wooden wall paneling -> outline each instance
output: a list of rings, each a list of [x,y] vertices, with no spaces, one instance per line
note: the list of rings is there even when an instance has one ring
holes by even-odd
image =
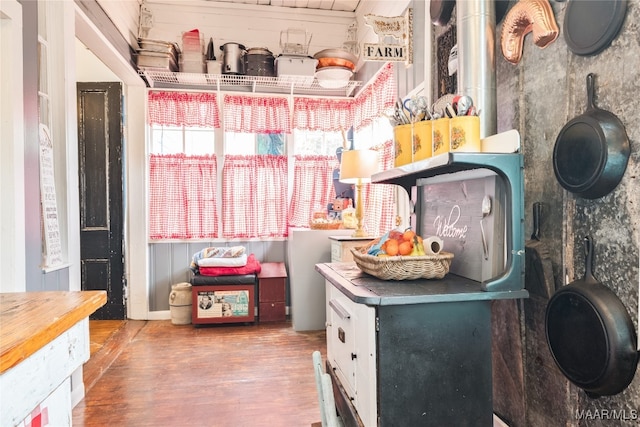
[[[283,262],[286,258],[286,254],[285,249],[286,241],[264,241],[264,247],[265,253],[262,262]]]
[[[126,59],[135,70],[135,61],[133,57],[134,51],[129,41],[119,30],[115,25],[112,18],[106,14],[105,10],[94,0],[74,0],[79,8],[101,31],[106,39],[120,55],[121,57]]]
[[[149,34],[149,38],[161,40],[180,42],[182,32],[197,28],[204,36],[205,43],[213,36],[217,58],[220,52],[219,46],[227,42],[237,42],[249,47],[266,47],[276,55],[281,53],[280,40],[280,33],[290,28],[304,29],[312,33],[312,37],[309,49],[310,55],[322,49],[341,46],[346,38],[347,27],[355,19],[355,14],[348,12],[331,12],[254,6],[250,8],[244,5],[230,4],[221,8],[219,3],[215,6],[205,7],[189,3],[181,4],[179,11],[170,5],[152,2],[148,4],[153,13],[154,25]]]
[[[160,310],[160,308],[158,296],[162,288],[162,284],[170,281],[171,276],[170,259],[171,249],[170,244],[161,244],[159,243],[150,245],[150,257],[151,261],[150,270],[149,309],[150,312]]]
[[[126,40],[128,40],[130,45],[136,46],[138,34],[138,28],[140,7],[139,5],[140,1],[123,1],[101,0],[95,0],[111,19],[116,27]]]
[[[169,306],[168,298],[173,284],[184,282],[189,282],[191,277],[189,265],[193,254],[190,252],[189,243],[186,242],[182,243],[175,243],[171,245],[171,280],[162,291],[164,296],[160,295],[160,299],[163,303],[163,307],[168,310]]]

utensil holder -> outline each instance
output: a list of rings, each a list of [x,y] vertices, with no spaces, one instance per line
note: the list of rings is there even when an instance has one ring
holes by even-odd
[[[394,142],[395,152],[394,167],[397,167],[408,164],[413,162],[413,143],[412,145],[414,129],[413,124],[406,124],[402,125],[394,126]]]
[[[413,150],[413,160],[414,162],[426,159],[431,157],[433,149],[432,136],[432,121],[428,120],[425,120],[414,123],[413,142],[412,146]]]
[[[457,116],[450,119],[450,150],[453,152],[481,152],[480,125],[480,120],[478,116]]]
[[[450,151],[450,118],[441,118],[439,119],[433,120],[432,125],[433,156],[441,154],[446,153]]]

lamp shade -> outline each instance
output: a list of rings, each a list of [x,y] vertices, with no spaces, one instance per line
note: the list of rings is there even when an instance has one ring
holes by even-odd
[[[365,183],[371,181],[371,176],[378,171],[378,152],[373,150],[347,150],[349,151],[342,151],[340,169],[340,181],[346,183]]]

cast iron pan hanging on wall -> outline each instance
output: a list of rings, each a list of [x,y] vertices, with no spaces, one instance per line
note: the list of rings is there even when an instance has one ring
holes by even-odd
[[[588,56],[597,54],[609,46],[617,35],[623,24],[627,8],[627,0],[569,0],[565,11],[564,26],[564,38],[570,50],[577,55]]]
[[[569,380],[586,391],[590,397],[618,394],[632,382],[638,364],[637,337],[632,321],[624,305],[612,290],[598,281],[592,274],[593,249],[591,238],[587,236],[584,241],[586,257],[584,278],[572,282],[556,291],[546,307],[546,338],[552,355],[558,367]]]
[[[596,107],[594,100],[594,85],[595,75],[590,73],[587,77],[588,104],[585,112],[569,121],[561,130],[556,140],[553,155],[553,166],[556,177],[562,187],[571,192],[588,199],[594,199],[602,197],[612,191],[620,182],[625,172],[630,154],[630,144],[624,125],[613,113]]]

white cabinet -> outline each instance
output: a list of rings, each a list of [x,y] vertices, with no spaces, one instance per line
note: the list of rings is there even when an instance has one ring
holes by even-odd
[[[377,412],[376,353],[375,308],[367,305],[355,303],[327,281],[326,286],[327,312],[326,332],[327,338],[327,359],[334,370],[348,397],[356,409],[361,420],[366,427],[376,425]]]
[[[290,229],[288,243],[288,262],[291,310],[292,326],[295,331],[320,330],[325,329],[325,309],[326,303],[325,299],[324,280],[315,270],[315,264],[331,262],[331,249],[329,237],[336,235],[350,236],[354,230],[326,230]]]

